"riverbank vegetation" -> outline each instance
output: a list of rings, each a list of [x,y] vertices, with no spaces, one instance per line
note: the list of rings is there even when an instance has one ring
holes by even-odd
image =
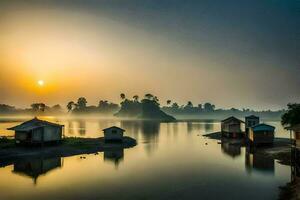
[[[136,146],[137,144],[136,140],[130,137],[124,136],[122,142],[114,143],[106,143],[103,137],[97,138],[91,138],[69,137],[65,138],[59,143],[55,145],[44,145],[43,147],[39,146],[31,147],[17,146],[14,139],[4,138],[0,138],[0,160],[5,162],[11,161],[15,159],[20,159],[28,157],[42,156],[53,157],[63,157],[84,154],[88,154],[100,152],[111,149],[118,148],[130,148]]]
[[[75,101],[70,101],[64,106],[58,104],[51,106],[47,105],[44,103],[32,103],[29,108],[17,108],[13,106],[4,104],[0,104],[0,115],[49,115],[53,116],[58,115],[87,115],[112,116],[144,119],[149,118],[153,119],[167,118],[171,119],[170,115],[180,119],[190,118],[221,119],[230,116],[234,116],[242,118],[247,115],[251,115],[253,114],[265,119],[279,119],[286,111],[285,109],[272,111],[273,110],[263,110],[259,111],[247,108],[240,109],[234,108],[217,108],[217,106],[209,102],[195,104],[189,100],[186,104],[180,105],[176,101],[168,100],[164,103],[161,102],[158,97],[152,94],[146,94],[142,99],[137,94],[129,98],[123,92],[120,96],[120,103],[116,103],[105,100],[99,100],[98,105],[89,105],[88,100],[84,97],[80,97]]]

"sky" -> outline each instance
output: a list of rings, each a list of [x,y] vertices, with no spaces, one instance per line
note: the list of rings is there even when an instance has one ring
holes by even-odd
[[[217,0],[79,0],[67,1],[63,0],[41,1],[34,0],[20,1],[0,0],[0,102],[21,107],[29,106],[33,102],[43,102],[50,105],[59,103],[63,105],[82,96],[86,97],[89,104],[97,104],[102,99],[116,102],[120,101],[119,93],[125,93],[129,99],[136,94],[142,97],[146,92],[158,96],[163,106],[168,99],[181,104],[191,101],[195,104],[210,102],[219,107],[227,108],[278,109],[285,108],[288,102],[300,102],[300,58],[300,2],[296,0],[229,0],[225,1]]]

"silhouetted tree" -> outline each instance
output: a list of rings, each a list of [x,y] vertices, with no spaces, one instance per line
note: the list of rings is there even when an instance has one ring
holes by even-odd
[[[0,104],[0,113],[9,113],[16,112],[16,111],[15,107],[8,105],[4,104]]]
[[[283,126],[293,126],[297,124],[300,124],[300,104],[299,104],[293,103],[295,104],[287,104],[288,108],[287,112],[282,115],[281,122]]]
[[[210,103],[205,103],[204,106],[204,110],[208,112],[210,112],[214,110],[215,109],[215,105],[214,105]]]
[[[39,103],[35,103],[31,104],[31,106],[32,110],[36,112],[39,111]]]
[[[123,92],[122,94],[121,92],[120,97],[122,100],[125,100],[126,96]]]
[[[202,110],[202,104],[198,104],[198,109],[201,110]]]
[[[86,108],[87,102],[86,98],[84,97],[80,97],[77,102],[78,108],[80,110],[82,110]]]
[[[191,101],[188,101],[187,106],[189,107],[193,107],[193,105]]]
[[[171,100],[167,100],[166,104],[167,102],[167,105],[170,105],[172,101]]]
[[[138,95],[134,95],[133,97],[134,101],[138,101],[139,100],[139,96]]]
[[[44,103],[40,103],[39,106],[39,110],[43,112],[45,111],[46,105]]]
[[[173,108],[171,109],[178,110],[179,109],[179,105],[175,102],[174,102],[171,107]]]
[[[152,94],[148,93],[149,94],[145,94],[145,99],[152,100],[153,100],[154,96]]]
[[[67,104],[67,108],[68,112],[72,111],[75,104],[73,101],[71,101]]]
[[[34,112],[38,112],[39,111],[44,112],[46,108],[49,108],[43,103],[35,103],[31,104],[31,107]]]

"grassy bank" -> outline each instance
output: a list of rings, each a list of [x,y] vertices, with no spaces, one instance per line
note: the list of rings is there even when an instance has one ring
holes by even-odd
[[[85,138],[73,137],[64,138],[59,144],[52,145],[36,146],[32,147],[18,146],[15,145],[15,140],[13,139],[4,138],[0,139],[0,166],[5,166],[10,164],[19,159],[29,159],[35,157],[64,157],[83,154],[90,154],[112,149],[129,148],[133,147],[137,144],[135,139],[128,137],[123,137],[123,142],[115,143],[106,143],[103,137],[97,138]]]

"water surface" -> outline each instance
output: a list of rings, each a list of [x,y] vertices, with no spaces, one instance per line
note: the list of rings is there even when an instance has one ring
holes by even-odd
[[[220,144],[215,140],[204,138],[202,134],[220,131],[220,123],[216,121],[183,122],[165,123],[151,122],[90,119],[58,119],[60,123],[65,124],[65,135],[69,136],[92,137],[98,137],[103,136],[102,129],[116,124],[126,130],[126,135],[137,139],[138,145],[133,148],[102,152],[97,155],[81,155],[63,158],[38,158],[19,162],[0,168],[0,187],[1,199],[84,199],[228,199],[276,199],[279,192],[278,187],[290,181],[290,167],[279,164],[274,160],[249,153],[246,149],[226,144]],[[6,128],[21,123],[9,119],[0,121],[0,135],[12,135]],[[279,122],[267,122],[276,126],[276,137],[288,137],[288,133],[283,130]]]

